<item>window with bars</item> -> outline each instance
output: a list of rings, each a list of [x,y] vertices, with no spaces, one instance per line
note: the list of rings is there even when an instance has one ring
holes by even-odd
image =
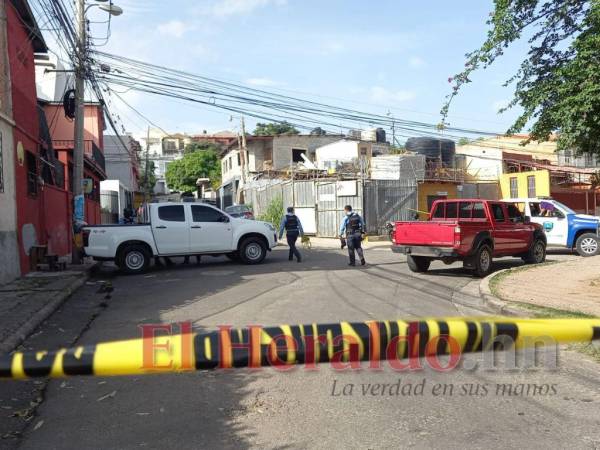
[[[535,176],[528,176],[527,179],[527,186],[528,198],[532,198],[536,197],[536,183]]]
[[[518,181],[517,177],[511,177],[510,180],[510,197],[513,198],[517,198],[518,196]]]

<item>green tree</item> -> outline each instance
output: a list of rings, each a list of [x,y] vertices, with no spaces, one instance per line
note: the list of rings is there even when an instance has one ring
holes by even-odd
[[[195,143],[190,143],[185,145],[184,149],[184,153],[192,153],[198,151],[205,151],[210,150],[219,153],[221,149],[219,146],[213,143],[203,142],[198,143],[194,142]]]
[[[271,223],[277,229],[279,229],[279,226],[284,214],[284,208],[282,196],[278,196],[273,198],[269,204],[265,213],[257,217],[259,220]]]
[[[148,170],[147,172],[148,176],[146,180],[146,176],[145,159],[141,164],[138,179],[138,184],[141,191],[151,194],[153,193],[156,182],[155,169],[156,169],[154,161],[148,161]]]
[[[256,127],[253,134],[256,136],[265,136],[288,135],[294,135],[299,134],[299,131],[293,126],[284,120],[283,122],[273,123],[257,123]]]
[[[518,105],[524,110],[509,129],[508,134],[518,133],[531,123],[530,140],[547,141],[553,133],[558,132],[558,149],[576,149],[583,153],[600,154],[600,0],[495,0],[493,10],[488,21],[489,29],[487,39],[480,48],[466,55],[467,59],[464,70],[448,80],[454,87],[441,111],[444,124],[452,101],[464,85],[471,82],[470,77],[475,70],[487,68],[497,60],[510,45],[526,36],[530,46],[528,57],[522,63],[519,70],[505,84],[515,86],[514,98],[505,110]]]
[[[191,191],[194,192],[197,190],[196,182],[198,178],[209,178],[211,181],[211,185],[215,188],[219,186],[221,179],[221,166],[217,152],[210,148],[209,150],[188,152],[184,154],[183,158],[172,162],[168,165],[165,176],[167,184],[170,189],[181,192]]]
[[[461,137],[458,141],[458,145],[461,146],[468,145],[471,141],[471,140],[465,137]]]

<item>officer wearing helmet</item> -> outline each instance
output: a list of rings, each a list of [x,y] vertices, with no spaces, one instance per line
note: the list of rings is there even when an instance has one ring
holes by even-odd
[[[296,246],[297,239],[304,234],[300,220],[295,214],[293,207],[287,207],[287,214],[281,220],[279,234],[279,239],[281,239],[285,230],[288,246],[289,244],[289,261],[293,261],[293,256],[296,256],[297,262],[300,263],[302,258],[300,253]]]
[[[362,236],[365,232],[365,224],[361,216],[352,210],[352,206],[348,205],[345,208],[345,216],[340,227],[339,234],[341,239],[345,236],[347,244],[349,257],[349,266],[356,266],[355,252],[357,253],[360,259],[361,265],[365,265],[365,262],[363,250],[361,246]]]

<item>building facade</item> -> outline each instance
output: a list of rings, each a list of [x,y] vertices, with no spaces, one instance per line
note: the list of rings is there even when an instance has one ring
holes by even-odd
[[[185,134],[168,134],[159,129],[153,128],[149,128],[146,136],[141,138],[143,155],[141,159],[145,162],[147,160],[154,163],[156,180],[154,191],[154,195],[167,195],[171,193],[166,182],[166,172],[167,168],[170,163],[183,157],[185,146],[192,143],[192,137]]]
[[[104,135],[104,152],[106,164],[106,171],[107,179],[120,181],[128,192],[133,193],[139,192],[139,187],[138,183],[139,175],[139,160],[141,149],[140,143],[129,134],[120,136],[112,135]]]
[[[84,106],[84,168],[83,179],[88,181],[85,197],[84,221],[89,224],[101,224],[100,203],[100,182],[106,179],[106,163],[104,153],[104,136],[105,124],[103,106],[97,103],[86,102]],[[73,189],[73,174],[74,122],[65,117],[62,103],[50,102],[44,104],[44,111],[54,149],[60,162],[64,166],[65,186],[71,196]]]
[[[7,7],[13,8],[6,0],[0,0],[0,67],[4,76],[0,78],[0,208],[0,216],[0,284],[10,281],[20,275],[18,235],[17,237],[15,170],[13,129],[16,125],[12,118],[11,74],[9,69],[8,48],[7,39],[8,35],[7,24]]]

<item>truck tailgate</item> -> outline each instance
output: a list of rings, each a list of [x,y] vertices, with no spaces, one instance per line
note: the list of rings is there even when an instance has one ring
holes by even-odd
[[[431,221],[427,222],[396,222],[395,233],[395,244],[400,245],[446,246],[451,248],[454,243],[454,230],[457,224],[456,222],[440,222]]]

